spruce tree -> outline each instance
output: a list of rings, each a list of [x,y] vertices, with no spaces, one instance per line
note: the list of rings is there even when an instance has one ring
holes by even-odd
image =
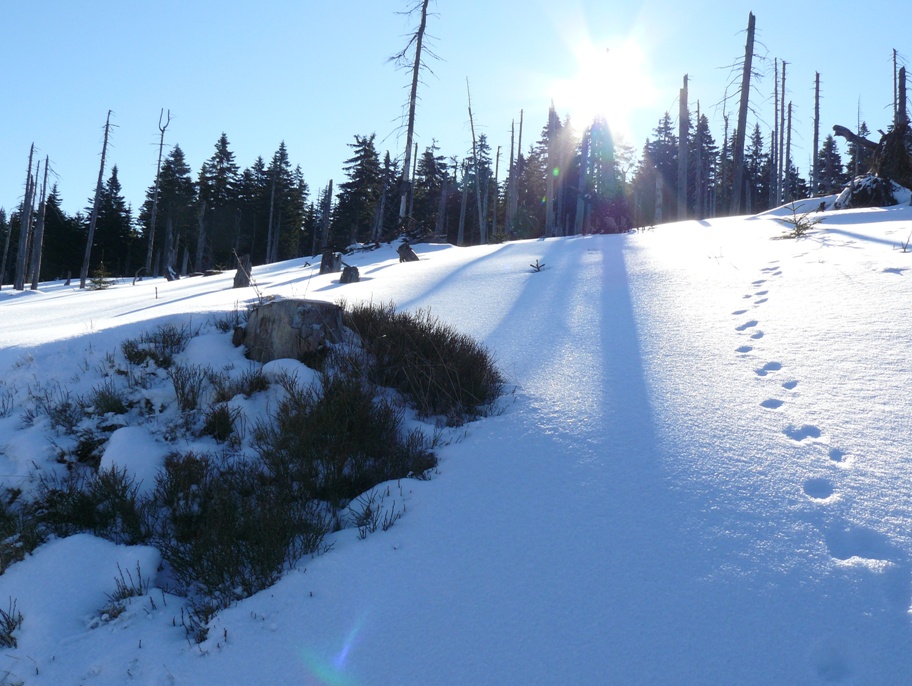
[[[217,264],[231,264],[233,250],[237,237],[236,205],[238,176],[238,166],[234,160],[234,153],[230,150],[227,135],[223,132],[215,145],[215,152],[202,166],[199,176],[199,207],[197,244],[193,270],[199,271]]]
[[[353,156],[345,161],[343,169],[349,180],[341,184],[331,228],[331,242],[334,247],[341,248],[356,242],[369,240],[382,192],[382,170],[378,154],[374,145],[375,133],[368,136],[354,135],[355,142],[347,144],[354,150]]]

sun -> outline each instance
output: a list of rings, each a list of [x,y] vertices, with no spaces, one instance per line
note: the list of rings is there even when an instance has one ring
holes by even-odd
[[[558,112],[568,112],[575,127],[587,127],[596,117],[604,118],[615,133],[629,135],[633,118],[638,110],[653,107],[657,99],[658,91],[651,77],[647,57],[638,43],[631,39],[624,39],[601,45],[596,44],[589,40],[583,40],[573,47],[575,71],[569,78],[556,80],[552,87],[552,97]]]

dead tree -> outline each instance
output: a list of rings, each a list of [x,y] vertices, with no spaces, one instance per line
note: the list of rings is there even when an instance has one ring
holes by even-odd
[[[480,179],[477,149],[469,86],[468,78],[466,79],[468,102],[468,110],[472,140],[472,145],[474,168],[474,180],[479,226],[479,240],[480,244],[487,244],[487,231],[486,223],[483,212],[483,204],[480,186]]]
[[[32,276],[30,289],[34,291],[38,289],[43,244],[43,238],[45,222],[47,181],[48,173],[49,159],[46,155],[44,175],[40,197],[37,220],[32,242],[32,249],[30,271]]]
[[[205,222],[205,217],[207,206],[207,201],[203,200],[199,209],[198,216],[198,227],[197,246],[194,263],[194,272],[202,272],[204,264],[204,257],[207,241],[207,236]]]
[[[812,159],[811,190],[811,194],[816,195],[818,188],[819,169],[818,166],[819,162],[817,152],[819,148],[820,102],[820,77],[819,72],[815,72],[815,97],[814,120],[813,150]]]
[[[777,198],[776,205],[782,204],[783,200],[783,182],[785,170],[787,162],[784,158],[784,146],[786,134],[786,106],[785,102],[786,92],[785,88],[786,80],[786,70],[787,62],[783,59],[782,64],[781,89],[781,96],[779,100],[780,107],[779,120],[779,128],[777,176],[776,188],[777,190]]]
[[[6,224],[6,233],[4,241],[4,249],[2,255],[2,261],[0,261],[0,287],[1,289],[6,275],[6,264],[8,257],[9,250],[10,236],[12,229],[11,223],[7,222],[4,208],[0,207],[0,227]]]
[[[26,191],[20,221],[19,241],[17,253],[16,268],[14,279],[14,289],[20,291],[24,290],[27,254],[31,228],[32,212],[34,200],[35,187],[37,183],[37,172],[34,178],[32,172],[32,166],[34,151],[34,142],[30,148],[29,165],[27,174]]]
[[[788,107],[785,154],[784,157],[785,177],[784,184],[784,200],[788,201],[792,200],[791,195],[791,184],[790,163],[791,145],[792,123],[792,103],[790,100]]]
[[[755,17],[751,11],[749,17],[741,86],[739,114],[736,134],[735,147],[733,151],[734,177],[731,201],[731,215],[740,213],[743,185],[745,132],[747,120],[753,51],[754,47]]]
[[[93,244],[99,206],[101,198],[103,185],[103,178],[107,146],[109,138],[111,109],[107,114],[99,172],[90,220],[85,252],[82,266],[80,274],[80,288],[85,290],[91,256],[92,244]]]
[[[686,73],[683,78],[683,85],[680,91],[679,104],[679,125],[678,158],[677,217],[680,221],[687,218],[687,182],[689,165],[688,164],[688,142],[689,122],[688,99],[688,77]]]
[[[399,216],[402,225],[405,221],[410,182],[409,175],[411,150],[413,142],[414,127],[417,98],[417,89],[420,75],[423,44],[427,18],[427,11],[429,0],[421,0],[420,4],[420,20],[418,28],[412,35],[404,50],[390,59],[400,64],[405,63],[410,47],[414,42],[415,48],[415,55],[411,64],[412,70],[412,77],[409,101],[405,155],[402,172],[401,183],[400,209]],[[415,4],[409,12],[417,10],[419,5]]]
[[[462,166],[461,202],[456,244],[460,246],[464,245],[464,234],[467,206],[468,190],[466,180],[468,165],[464,159]]]
[[[145,270],[146,274],[151,274],[154,241],[156,226],[161,164],[163,149],[163,142],[165,131],[171,120],[170,113],[168,109],[167,118],[163,126],[162,119],[164,115],[164,108],[161,109],[159,122],[160,138],[159,151],[156,171],[150,222],[148,245],[145,263]]]

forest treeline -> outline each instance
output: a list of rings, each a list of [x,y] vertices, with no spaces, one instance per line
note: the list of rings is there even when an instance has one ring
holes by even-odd
[[[665,113],[639,152],[614,138],[606,121],[596,120],[579,133],[552,109],[536,141],[522,152],[522,127],[514,127],[514,150],[493,150],[484,133],[463,155],[445,155],[435,143],[414,152],[405,221],[399,220],[400,164],[398,156],[378,150],[374,133],[354,135],[342,182],[312,189],[282,142],[269,158],[258,157],[248,168],[240,169],[225,132],[217,140],[211,155],[195,174],[178,143],[172,146],[160,165],[151,271],[161,275],[169,265],[177,274],[234,266],[234,254],[251,254],[253,265],[317,254],[327,248],[339,250],[354,243],[389,240],[399,235],[426,236],[461,245],[545,236],[614,232],[680,218],[704,218],[728,214],[732,185],[734,131],[726,132],[717,143],[705,114],[690,119],[682,146],[672,115]],[[146,263],[153,209],[154,177],[137,212],[123,197],[117,166],[111,167],[101,186],[90,268],[104,264],[109,274],[134,276]],[[756,123],[745,144],[743,211],[756,212],[812,193],[808,182],[789,159],[783,181],[777,189],[775,136],[765,137]],[[46,191],[40,281],[79,275],[94,197],[89,199],[85,211],[70,215],[64,211],[56,185]],[[818,191],[826,194],[845,185],[852,170],[867,168],[866,150],[848,143],[845,164],[834,137],[826,137],[817,153]],[[9,215],[0,209],[1,283],[10,283],[16,267],[23,212],[22,206]],[[686,159],[686,192],[679,195],[679,158]]]

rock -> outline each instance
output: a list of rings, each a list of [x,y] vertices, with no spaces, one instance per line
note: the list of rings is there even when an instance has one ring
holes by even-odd
[[[345,284],[358,282],[360,279],[359,271],[356,266],[346,265],[341,272],[340,283]]]
[[[336,304],[318,301],[289,299],[270,302],[259,306],[252,310],[242,336],[235,334],[235,340],[240,339],[247,350],[249,358],[262,363],[285,358],[304,360],[322,352],[331,344],[341,342],[343,338],[342,308]]]

